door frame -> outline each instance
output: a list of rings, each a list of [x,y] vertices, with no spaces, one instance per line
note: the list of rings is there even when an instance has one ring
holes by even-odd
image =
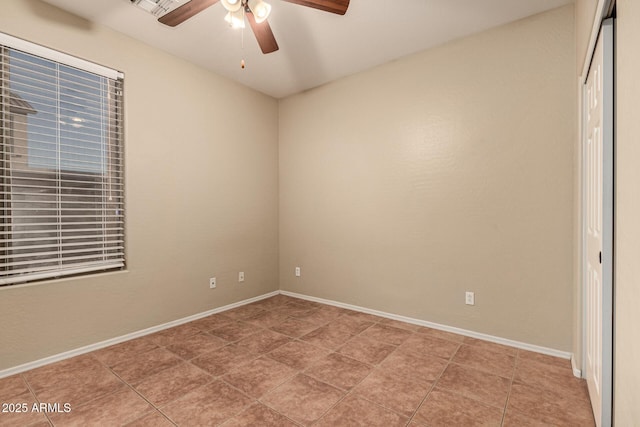
[[[596,43],[600,34],[603,38],[603,117],[603,154],[602,241],[602,351],[601,418],[597,424],[602,427],[612,426],[613,420],[613,350],[614,276],[614,233],[615,213],[614,209],[615,133],[615,74],[614,53],[615,21],[613,17],[602,21],[598,31],[593,39],[593,47],[586,62],[585,71],[580,80],[580,112],[581,118],[580,141],[581,163],[581,238],[580,281],[582,321],[582,377],[586,377],[586,345],[587,327],[586,292],[587,280],[585,272],[587,255],[585,226],[586,222],[586,155],[585,150],[587,98],[586,93],[586,82]]]

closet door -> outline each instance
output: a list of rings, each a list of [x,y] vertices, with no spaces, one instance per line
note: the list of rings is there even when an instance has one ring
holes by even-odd
[[[584,213],[585,240],[584,271],[586,346],[585,374],[597,426],[611,426],[612,382],[613,284],[612,279],[613,241],[613,20],[603,22],[584,89],[584,108],[585,128],[583,145],[584,151],[585,194]]]

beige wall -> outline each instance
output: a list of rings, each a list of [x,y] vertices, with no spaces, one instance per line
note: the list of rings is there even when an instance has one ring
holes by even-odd
[[[640,122],[638,118],[638,105],[640,98],[640,57],[637,52],[640,41],[640,5],[637,0],[617,0],[616,62],[617,73],[616,108],[617,121],[616,128],[616,187],[615,276],[614,393],[614,413],[616,426],[640,426],[640,334],[638,330],[640,323],[640,233],[640,141]]]
[[[571,350],[573,329],[573,169],[576,107],[573,5],[561,8],[439,47],[280,101],[280,281],[282,289],[363,306],[567,351]],[[464,290],[476,291],[476,306],[464,306]],[[302,277],[294,277],[294,266],[302,266]]]
[[[128,272],[65,280],[32,286],[0,289],[0,369],[5,368],[176,319],[278,289],[278,108],[275,100],[234,83],[107,29],[79,19],[34,0],[3,0],[0,18],[1,31],[115,68],[125,72],[127,244]],[[252,126],[230,127],[239,111],[251,122]],[[208,277],[217,275],[218,289],[208,289]],[[237,284],[237,272],[243,270],[247,276],[243,285]]]
[[[281,101],[279,110],[276,101],[123,36],[33,0],[3,1],[0,30],[126,72],[127,272],[0,290],[0,370],[278,289],[278,267],[282,288],[563,350],[572,348],[572,230],[575,85],[573,47],[573,9],[569,6],[443,46]],[[229,128],[233,112],[243,110],[253,121],[253,127]],[[476,307],[463,305],[464,290],[476,291]],[[218,290],[208,290],[208,276],[218,276]],[[247,272],[244,285],[234,283],[239,270]],[[302,266],[302,278],[294,278],[293,267]],[[278,248],[278,217],[281,229]]]

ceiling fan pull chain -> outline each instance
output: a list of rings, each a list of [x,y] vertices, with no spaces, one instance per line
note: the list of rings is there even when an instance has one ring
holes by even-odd
[[[244,25],[241,29],[241,48],[243,54],[244,52]],[[244,0],[243,3],[242,9],[243,23],[245,20],[245,11]],[[245,70],[245,61],[243,57],[241,60],[241,69]]]

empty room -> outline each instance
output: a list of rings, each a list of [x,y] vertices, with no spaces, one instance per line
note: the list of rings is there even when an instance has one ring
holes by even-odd
[[[0,426],[640,426],[640,317],[635,305],[640,303],[640,122],[636,106],[640,96],[640,5],[631,0],[217,0],[3,0],[0,15]]]

